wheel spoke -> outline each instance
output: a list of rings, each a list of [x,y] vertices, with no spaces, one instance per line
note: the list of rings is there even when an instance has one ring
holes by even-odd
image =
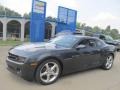
[[[109,65],[108,61],[106,64],[107,68]]]
[[[47,74],[47,78],[46,81],[49,82],[50,78],[50,74]]]
[[[111,65],[113,62],[114,61],[110,61]]]
[[[47,75],[47,72],[46,71],[40,74],[41,77]]]
[[[51,67],[51,70],[54,71],[57,66],[56,63],[55,65]]]
[[[57,73],[52,73],[52,75],[57,76],[59,74]]]
[[[109,57],[108,60],[111,61],[112,57]]]
[[[40,76],[41,80],[47,83],[51,82],[55,80],[59,74],[59,66],[54,62],[50,62],[46,63],[43,67],[40,72]],[[43,72],[42,73],[42,71],[43,71]]]
[[[109,68],[112,66],[113,61],[112,56],[110,56],[107,58],[106,67]]]
[[[45,65],[47,70],[51,69],[50,68],[48,64],[48,63]]]

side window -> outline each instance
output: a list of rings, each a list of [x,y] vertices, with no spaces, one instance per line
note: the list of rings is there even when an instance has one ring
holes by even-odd
[[[82,41],[78,44],[81,45],[85,45],[87,47],[96,47],[96,44],[95,40],[90,39],[86,39]]]
[[[92,39],[87,39],[82,41],[77,45],[85,45],[86,47],[90,47],[95,48],[93,47],[98,47],[102,46],[103,43],[100,41],[99,41]]]
[[[105,36],[102,35],[101,34],[99,38],[102,40],[106,40]]]
[[[113,41],[113,38],[109,36],[106,36],[106,40],[109,41]]]
[[[89,46],[89,42],[86,38],[85,40],[83,40],[77,45],[82,45]]]
[[[96,39],[96,43],[97,47],[100,47],[104,45],[104,42],[98,40],[98,42]]]
[[[89,46],[92,47],[96,47],[97,45],[96,46],[96,41],[91,39],[90,41],[89,39]]]

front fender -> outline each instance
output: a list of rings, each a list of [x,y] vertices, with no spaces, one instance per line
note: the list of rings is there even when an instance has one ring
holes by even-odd
[[[63,65],[63,61],[62,63],[63,58],[59,55],[54,55],[56,54],[52,55],[54,54],[42,54],[44,55],[40,55],[37,59],[38,65],[39,65],[44,61],[48,59],[54,59],[58,61],[58,63],[59,61],[61,65]]]

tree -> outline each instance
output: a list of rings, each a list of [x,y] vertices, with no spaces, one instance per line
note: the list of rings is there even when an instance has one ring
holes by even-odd
[[[30,17],[30,13],[28,14],[29,13],[24,13],[23,17],[27,19],[31,18]]]
[[[57,21],[57,19],[51,16],[49,16],[45,19],[47,20],[52,21]]]
[[[4,16],[15,17],[20,17],[22,16],[18,13],[14,11],[9,9],[9,8],[4,7],[0,5],[0,16]]]
[[[85,22],[84,24],[83,22],[80,27],[80,28],[84,30],[86,26]]]
[[[94,33],[101,33],[102,31],[100,27],[96,26],[92,29],[93,34]]]
[[[91,32],[92,32],[93,28],[92,30],[92,27],[88,26],[85,26],[83,30],[85,30]]]
[[[80,29],[80,23],[78,21],[76,24],[76,28],[79,29]]]
[[[111,31],[111,29],[110,25],[108,25],[105,30],[105,34],[109,35]]]
[[[4,7],[0,5],[0,14],[1,16],[5,15]]]
[[[93,27],[88,26],[84,23],[77,22],[76,27],[81,30],[85,30],[86,31],[86,35],[92,36],[91,35],[96,33],[101,34],[99,33],[112,36],[114,39],[120,39],[120,35],[118,29],[111,29],[111,26],[109,25],[104,29],[99,28],[101,27],[96,26],[92,28]]]
[[[112,29],[110,33],[110,34],[114,39],[118,39],[119,37],[119,33],[117,29]]]

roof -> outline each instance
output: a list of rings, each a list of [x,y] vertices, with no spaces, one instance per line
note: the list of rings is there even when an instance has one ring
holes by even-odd
[[[19,17],[15,17],[9,16],[0,15],[0,18],[6,18],[4,17],[8,18],[21,19],[31,20],[30,19],[30,18]],[[53,20],[45,20],[49,22],[53,22],[57,23],[57,21]]]
[[[86,36],[75,35],[76,37],[89,39],[93,39],[100,40],[100,39],[96,37]]]

